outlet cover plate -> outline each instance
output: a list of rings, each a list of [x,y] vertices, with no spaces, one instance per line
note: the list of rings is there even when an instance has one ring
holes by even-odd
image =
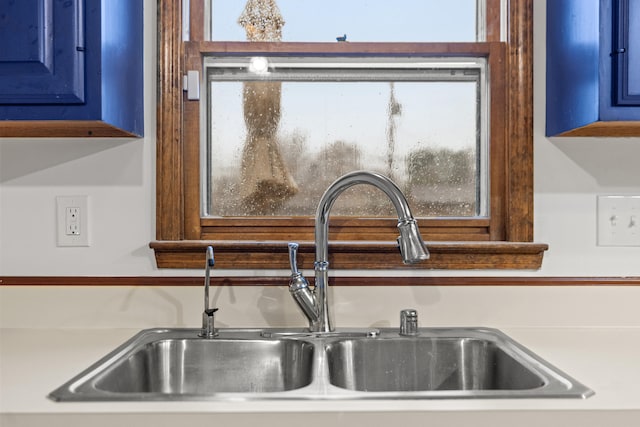
[[[58,247],[89,247],[89,227],[88,196],[56,196],[57,244]],[[74,234],[67,232],[68,222],[69,221],[68,214],[69,208],[78,214],[76,227],[78,232]]]
[[[597,201],[597,242],[598,246],[640,246],[640,195],[600,195]]]

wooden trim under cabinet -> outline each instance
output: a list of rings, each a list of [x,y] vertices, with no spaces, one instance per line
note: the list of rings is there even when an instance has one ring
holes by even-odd
[[[640,121],[597,121],[590,124],[567,131],[557,136],[562,137],[640,137]]]
[[[31,121],[0,121],[0,137],[18,137],[23,138],[27,137],[32,138],[44,137],[48,138],[63,137],[121,137],[138,138],[139,136],[102,121],[90,120],[49,120],[41,121],[33,120]]]

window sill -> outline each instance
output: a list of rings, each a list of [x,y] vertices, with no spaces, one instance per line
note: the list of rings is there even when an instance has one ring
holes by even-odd
[[[341,241],[329,243],[331,269],[454,269],[458,270],[475,269],[524,269],[535,270],[541,267],[544,252],[549,248],[547,244],[520,242],[426,242],[431,255],[430,260],[414,265],[405,265],[401,262],[396,244],[384,242],[350,242]],[[199,269],[203,267],[205,250],[209,244],[215,248],[216,268],[221,269],[289,269],[287,241],[212,241],[184,240],[182,241],[155,241],[150,243],[150,247],[155,251],[156,262],[159,268],[170,268]],[[314,260],[314,242],[300,242],[300,246],[298,260],[301,268],[312,269]]]

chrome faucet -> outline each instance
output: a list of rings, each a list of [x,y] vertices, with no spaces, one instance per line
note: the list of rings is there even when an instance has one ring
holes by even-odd
[[[202,317],[202,328],[199,334],[200,337],[205,338],[213,338],[219,334],[215,328],[215,322],[214,313],[219,310],[216,308],[210,308],[209,287],[210,289],[210,270],[215,264],[213,246],[208,246],[206,250],[205,278],[204,285],[204,311]]]
[[[309,321],[309,327],[311,332],[332,332],[333,328],[329,313],[328,292],[328,272],[329,268],[328,253],[329,213],[337,197],[345,190],[357,184],[370,184],[384,192],[391,201],[397,212],[399,235],[397,239],[403,262],[407,264],[416,263],[429,258],[429,254],[420,234],[417,224],[410,211],[407,200],[401,191],[389,178],[377,173],[366,171],[356,171],[345,175],[338,179],[326,190],[319,203],[316,214],[315,227],[315,282],[313,292],[308,288],[308,283],[297,270],[297,243],[289,244],[289,252],[292,271],[289,290]]]

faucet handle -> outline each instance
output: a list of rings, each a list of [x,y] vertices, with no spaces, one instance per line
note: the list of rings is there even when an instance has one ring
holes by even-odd
[[[291,273],[292,276],[300,274],[298,270],[297,263],[297,254],[299,246],[299,244],[294,242],[290,242],[289,244],[288,242],[289,257]]]
[[[298,243],[291,242],[288,245],[291,270],[291,274],[289,282],[289,289],[291,294],[298,305],[309,320],[310,324],[316,321],[319,317],[314,294],[309,288],[309,284],[305,277],[300,273],[297,267],[297,259]]]

